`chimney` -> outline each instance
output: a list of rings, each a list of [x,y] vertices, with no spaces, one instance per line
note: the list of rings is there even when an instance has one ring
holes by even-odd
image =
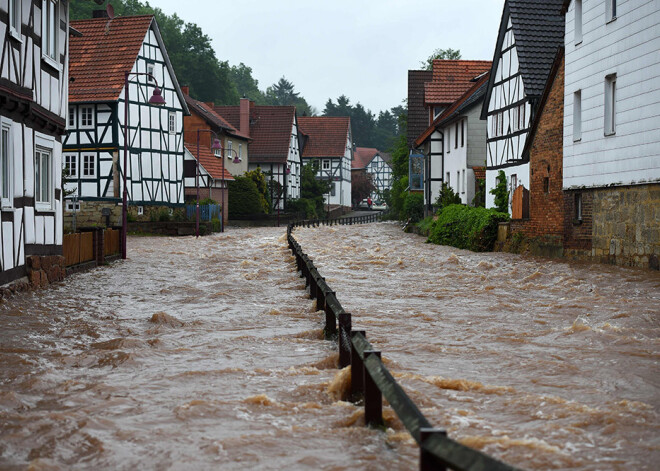
[[[180,88],[184,96],[189,96],[189,86],[181,86]]]
[[[104,9],[97,9],[92,11],[92,17],[93,19],[102,18],[109,18],[107,11]]]
[[[206,105],[213,110],[215,106],[214,103],[215,102],[205,102]]]
[[[249,120],[250,112],[250,101],[247,97],[240,98],[240,126],[239,131],[244,135],[249,137],[249,130],[250,118]]]

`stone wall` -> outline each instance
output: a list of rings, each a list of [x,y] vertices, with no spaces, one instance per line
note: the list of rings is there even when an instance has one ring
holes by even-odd
[[[122,224],[122,205],[111,201],[79,201],[80,210],[76,212],[76,228],[97,226],[108,227],[120,227]],[[142,222],[159,221],[161,214],[173,215],[178,211],[181,217],[185,217],[185,208],[175,208],[163,205],[143,205],[128,205],[129,220]],[[73,212],[64,212],[64,232],[70,232],[73,230]],[[103,209],[108,209],[110,213],[109,219],[102,215]],[[143,214],[138,214],[140,206]]]
[[[30,284],[33,288],[44,287],[55,282],[63,280],[66,276],[65,258],[60,255],[53,255],[43,256],[33,255],[27,257],[27,273]]]

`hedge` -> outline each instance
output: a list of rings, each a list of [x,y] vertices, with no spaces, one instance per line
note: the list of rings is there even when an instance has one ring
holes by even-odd
[[[261,195],[256,184],[251,178],[242,176],[236,176],[234,181],[228,181],[228,197],[229,201],[228,208],[228,215],[230,219],[237,216],[241,216],[261,214],[265,213],[261,199]]]
[[[441,245],[447,245],[479,252],[492,250],[497,239],[498,223],[509,221],[509,215],[496,210],[479,207],[472,207],[455,204],[443,208],[438,214],[430,229],[429,242]]]

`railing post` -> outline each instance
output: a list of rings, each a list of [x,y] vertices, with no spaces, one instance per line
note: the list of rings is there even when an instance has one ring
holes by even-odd
[[[338,316],[339,332],[338,339],[339,361],[339,368],[343,368],[351,364],[351,347],[350,334],[352,325],[351,314],[349,313],[340,313]]]
[[[319,276],[317,280],[316,303],[316,309],[317,311],[322,310],[324,310],[325,306],[325,298],[326,298],[325,294],[321,288],[320,285],[320,281],[326,279],[323,277]]]
[[[365,424],[369,426],[383,426],[382,409],[382,394],[381,392],[364,366],[364,395],[365,417]],[[377,351],[369,350],[364,352],[364,361],[366,362],[370,356],[375,355],[380,359],[381,357],[381,352]]]
[[[353,338],[357,335],[361,335],[366,339],[366,330],[351,330],[350,334],[351,344],[351,397],[353,401],[355,401],[362,397],[364,393],[364,371],[363,362],[353,344]]]
[[[447,432],[443,429],[422,427],[420,430],[420,452],[419,471],[447,471],[446,467],[438,464],[433,455],[424,450],[423,445],[424,441],[429,437],[433,435],[440,435],[447,436]]]
[[[336,293],[334,291],[330,291],[326,294],[325,301],[325,307],[324,305],[325,313],[325,319],[326,317],[325,328],[326,338],[331,337],[337,333],[337,329],[336,324],[337,320],[331,306],[327,303],[327,298],[331,295],[334,297]]]

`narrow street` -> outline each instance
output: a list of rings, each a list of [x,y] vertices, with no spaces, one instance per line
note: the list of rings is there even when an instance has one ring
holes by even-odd
[[[176,469],[416,469],[418,449],[386,407],[386,432],[363,428],[361,407],[340,400],[348,378],[336,369],[336,346],[322,339],[322,318],[305,292],[284,239],[284,228],[236,229],[204,238],[130,237],[129,260],[70,277],[63,284],[0,303],[0,469]],[[598,265],[582,265],[502,254],[480,254],[425,244],[422,237],[402,233],[396,224],[296,228],[295,236],[317,265],[358,327],[364,327],[392,371],[429,420],[462,441],[523,469],[653,469],[659,457],[658,372],[660,276],[655,272]]]

